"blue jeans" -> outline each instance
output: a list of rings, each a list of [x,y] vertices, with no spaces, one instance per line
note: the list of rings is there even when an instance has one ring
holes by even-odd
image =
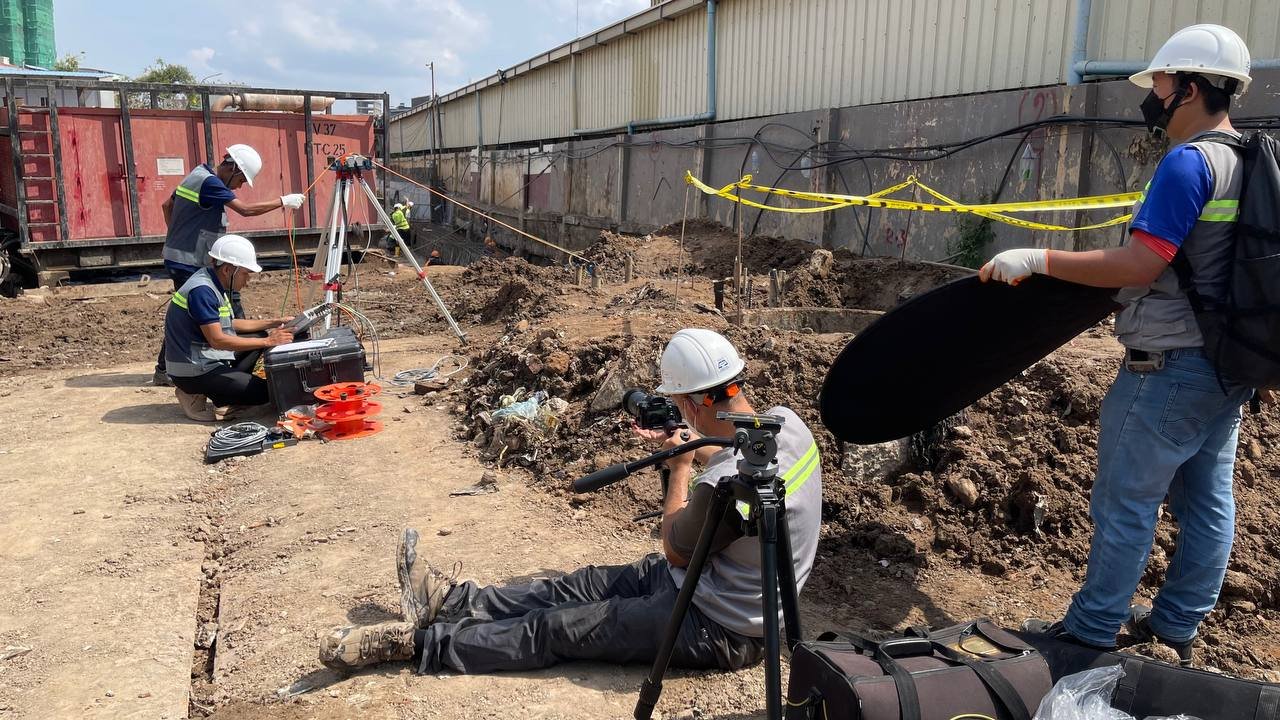
[[[1167,351],[1163,370],[1136,374],[1122,367],[1102,405],[1097,474],[1090,498],[1094,530],[1085,583],[1074,597],[1064,621],[1067,630],[1083,641],[1102,646],[1113,646],[1148,560],[1160,508],[1166,497],[1179,526],[1176,551],[1169,564],[1165,581],[1153,604],[1150,626],[1161,638],[1175,642],[1189,641],[1218,599],[1233,542],[1235,513],[1232,484],[1241,408],[1253,391],[1227,382],[1225,394],[1212,365],[1199,348]]]

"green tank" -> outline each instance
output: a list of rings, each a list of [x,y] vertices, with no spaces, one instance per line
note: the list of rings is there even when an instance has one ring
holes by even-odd
[[[7,57],[9,63],[20,67],[25,64],[26,58],[23,4],[23,0],[0,0],[0,56]]]
[[[54,23],[53,0],[21,0],[23,29],[25,49],[25,63],[44,68],[51,68],[57,58],[54,31]]]

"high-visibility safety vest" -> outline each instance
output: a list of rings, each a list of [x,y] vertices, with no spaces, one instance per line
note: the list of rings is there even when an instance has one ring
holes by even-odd
[[[169,375],[177,377],[197,377],[235,359],[234,351],[215,349],[206,342],[202,331],[196,326],[193,340],[184,348],[181,343],[170,341],[178,336],[171,328],[175,329],[182,324],[189,326],[196,325],[195,319],[191,317],[187,299],[196,287],[206,287],[220,295],[221,301],[218,310],[220,328],[228,335],[235,335],[231,302],[227,293],[220,291],[212,276],[212,270],[206,267],[197,272],[172,295],[165,322],[166,332],[166,370]]]
[[[215,174],[204,164],[194,168],[182,181],[174,192],[174,200],[163,252],[164,260],[199,268],[207,264],[207,254],[210,246],[227,228],[227,214],[223,205],[202,207],[200,203],[200,191],[205,180]]]
[[[391,213],[390,218],[392,220],[394,227],[398,230],[408,230],[411,226],[403,209],[396,209]]]
[[[1234,235],[1244,180],[1244,166],[1239,152],[1227,145],[1209,140],[1198,140],[1203,133],[1187,143],[1202,155],[1214,179],[1212,194],[1179,249],[1191,266],[1194,285],[1199,294],[1219,303],[1227,297],[1235,253]],[[1127,347],[1141,350],[1156,351],[1201,347],[1204,341],[1186,290],[1182,287],[1175,266],[1171,264],[1148,286],[1122,289],[1115,298],[1125,306],[1115,318],[1115,330],[1120,342]],[[1136,217],[1147,198],[1149,182],[1133,212]]]

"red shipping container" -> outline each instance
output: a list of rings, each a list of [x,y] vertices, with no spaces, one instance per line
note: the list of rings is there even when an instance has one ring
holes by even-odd
[[[82,241],[133,236],[119,109],[105,108],[59,108],[58,117],[69,241]],[[141,236],[164,236],[165,227],[161,206],[188,172],[205,158],[204,125],[201,111],[141,110],[130,111]],[[248,203],[303,191],[307,185],[305,116],[300,113],[270,112],[213,112],[213,135],[215,159],[220,159],[229,144],[244,143],[256,148],[264,162],[252,188],[245,184],[236,195]],[[22,172],[27,193],[31,243],[60,240],[48,112],[45,108],[22,108],[19,117]],[[374,119],[367,115],[313,115],[313,148],[317,227],[327,226],[336,175],[325,167],[327,157],[351,153],[374,156]],[[229,231],[286,231],[288,226],[283,210],[254,217],[243,217],[230,211]],[[10,144],[3,142],[3,168],[0,172],[0,201],[13,208],[17,205]],[[376,222],[376,216],[363,194],[352,192],[348,224]],[[292,215],[296,228],[311,227],[306,204]],[[18,231],[17,218],[4,214],[4,227]],[[376,190],[376,178],[369,172],[367,179]],[[7,113],[0,112],[0,122],[7,122]]]

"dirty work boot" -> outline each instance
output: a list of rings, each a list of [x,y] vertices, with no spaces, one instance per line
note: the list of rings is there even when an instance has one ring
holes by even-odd
[[[180,389],[175,387],[175,395],[185,415],[190,419],[201,422],[211,422],[215,420],[215,412],[208,408],[207,396],[187,393]]]
[[[321,638],[319,648],[319,661],[333,670],[350,671],[384,662],[412,660],[414,653],[414,628],[410,623],[398,622],[386,622],[372,625],[336,627]]]
[[[1130,635],[1142,642],[1158,642],[1174,649],[1179,658],[1179,665],[1183,667],[1190,667],[1193,662],[1193,650],[1194,638],[1180,643],[1167,640],[1158,636],[1151,627],[1149,620],[1152,610],[1149,606],[1134,604],[1130,606],[1130,616],[1124,627]]]
[[[1063,621],[1050,622],[1034,618],[1024,621],[1021,627],[1022,632],[1041,636],[1070,643],[1092,649],[1105,651],[1114,650],[1116,645],[1102,646],[1087,642],[1077,637],[1065,628]]]
[[[173,386],[173,384],[166,372],[159,370],[155,370],[153,374],[152,382],[152,386],[163,387]]]
[[[448,593],[456,584],[456,578],[461,569],[461,562],[455,565],[452,576],[448,576],[433,567],[415,552],[419,534],[416,529],[408,528],[403,531],[397,554],[397,572],[401,594],[401,608],[404,619],[416,628],[426,628],[433,622],[440,610]]]

